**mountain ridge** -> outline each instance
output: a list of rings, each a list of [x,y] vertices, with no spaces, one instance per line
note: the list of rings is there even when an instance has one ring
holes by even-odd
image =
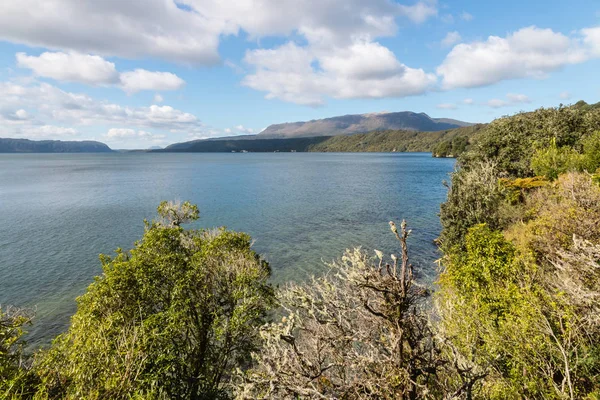
[[[425,113],[417,113],[409,111],[388,112],[357,114],[351,114],[307,121],[303,121],[275,124],[271,125],[257,135],[255,139],[329,136],[349,135],[376,131],[391,130],[420,131],[439,131],[475,125],[471,123],[447,118],[433,118]]]
[[[4,138],[0,138],[0,153],[103,153],[114,152],[105,144],[100,142],[87,140],[83,141],[71,141],[49,140],[36,141],[27,139]]]

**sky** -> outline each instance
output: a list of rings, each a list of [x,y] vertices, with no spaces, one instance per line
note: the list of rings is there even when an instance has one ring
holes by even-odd
[[[0,137],[66,140],[98,140],[115,149],[145,148],[196,139],[257,133],[271,124],[375,112],[411,111],[471,122],[488,122],[503,115],[584,100],[592,104],[600,100],[600,3],[596,0],[506,0],[500,1],[454,0],[10,0],[0,1]]]

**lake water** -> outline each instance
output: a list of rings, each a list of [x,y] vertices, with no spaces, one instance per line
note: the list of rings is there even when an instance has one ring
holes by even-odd
[[[398,250],[387,221],[406,219],[413,230],[410,247],[413,262],[426,280],[431,280],[435,273],[434,260],[439,256],[432,242],[440,232],[438,216],[439,206],[446,196],[446,190],[442,183],[454,167],[453,159],[433,159],[429,153],[381,154],[262,153],[224,154],[115,153],[111,154],[60,154],[0,155],[0,303],[37,308],[35,324],[31,329],[31,341],[44,343],[65,329],[75,309],[75,299],[101,271],[98,253],[112,254],[118,246],[128,250],[143,233],[143,219],[153,217],[160,200],[189,200],[199,206],[201,215],[196,227],[226,226],[231,229],[248,232],[255,240],[255,249],[271,262],[274,283],[302,279],[325,270],[323,262],[339,257],[345,249],[361,245],[365,249],[376,248],[390,253]]]

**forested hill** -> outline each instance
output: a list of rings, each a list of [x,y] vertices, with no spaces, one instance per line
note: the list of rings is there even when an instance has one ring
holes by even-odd
[[[174,144],[163,150],[156,150],[164,152],[239,152],[243,151],[254,152],[288,152],[292,151],[301,152],[430,152],[443,143],[450,143],[445,148],[452,148],[453,142],[455,147],[454,154],[444,152],[438,156],[455,156],[467,146],[469,142],[485,125],[480,124],[472,126],[454,129],[432,132],[400,131],[377,131],[369,133],[344,136],[277,139],[257,139],[253,140],[241,139],[206,140]],[[458,146],[458,142],[463,143],[462,147]]]
[[[455,144],[455,155],[448,151],[438,155],[442,157],[459,155],[467,146],[470,140],[487,125],[479,124],[472,126],[433,132],[397,131],[377,131],[365,134],[331,137],[326,140],[311,146],[308,150],[316,152],[433,152],[441,143]],[[459,150],[458,142],[463,143]]]
[[[104,143],[93,141],[64,141],[52,140],[34,141],[26,139],[22,139],[0,138],[0,153],[88,153],[111,152],[113,151]]]

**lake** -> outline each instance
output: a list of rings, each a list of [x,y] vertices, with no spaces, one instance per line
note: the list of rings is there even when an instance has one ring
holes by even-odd
[[[224,226],[251,234],[255,241],[254,248],[272,264],[274,283],[280,284],[290,280],[301,280],[325,270],[324,263],[342,255],[344,249],[359,246],[368,249],[376,248],[389,253],[398,251],[387,221],[406,219],[413,233],[409,243],[412,260],[424,280],[431,282],[435,275],[435,259],[439,256],[433,241],[440,232],[439,207],[446,197],[446,190],[442,183],[454,167],[454,160],[432,158],[429,153],[248,153],[244,154],[190,153],[113,153],[105,154],[0,154],[0,304],[36,308],[36,319],[29,338],[32,343],[46,343],[67,326],[76,306],[75,299],[101,271],[98,254],[112,254],[117,247],[128,249],[143,234],[143,218],[152,219],[160,200],[189,200],[199,206],[201,217],[194,227]]]

